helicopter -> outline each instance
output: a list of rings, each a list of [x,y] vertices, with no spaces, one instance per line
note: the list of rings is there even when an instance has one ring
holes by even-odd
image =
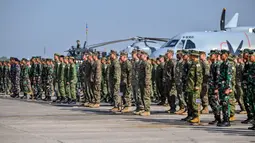
[[[137,49],[142,50],[146,52],[150,55],[155,51],[159,49],[162,45],[158,42],[166,42],[170,39],[164,38],[160,38],[142,37],[137,36],[135,37],[125,39],[115,40],[101,43],[89,45],[87,45],[87,41],[84,42],[83,47],[81,47],[80,42],[79,40],[75,41],[77,42],[77,47],[73,46],[68,50],[64,52],[68,52],[68,54],[66,55],[74,57],[79,60],[82,59],[83,54],[89,52],[99,52],[102,57],[106,56],[109,51],[107,51],[100,49],[100,47],[108,45],[117,43],[130,41],[134,41],[135,42],[125,48],[119,51],[124,51],[128,53],[129,55],[130,56],[133,49]]]

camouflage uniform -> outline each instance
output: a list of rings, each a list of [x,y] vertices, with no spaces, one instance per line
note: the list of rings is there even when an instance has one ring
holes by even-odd
[[[115,60],[112,60],[109,71],[110,75],[109,73],[109,81],[110,91],[112,96],[114,100],[114,108],[119,108],[120,104],[120,98],[119,94],[120,88],[119,90],[120,84],[120,79],[121,69],[119,61],[117,59],[113,59]]]
[[[54,82],[53,80],[55,94],[59,99],[60,97],[60,95],[58,83],[58,78],[59,76],[58,75],[60,67],[60,64],[62,64],[58,61],[54,61]]]
[[[200,94],[202,85],[203,77],[202,71],[202,67],[199,61],[192,61],[192,63],[191,63],[187,77],[187,84],[186,82],[187,87],[186,90],[188,98],[189,105],[188,110],[190,110],[191,111],[188,113],[192,113],[188,116],[192,115],[190,116],[194,119],[196,119],[198,116],[198,108],[197,99],[200,99]],[[199,54],[197,51],[196,51],[191,50],[191,55],[197,56],[198,58]],[[191,121],[192,123],[192,120]]]
[[[133,81],[131,83],[132,87],[132,91],[134,92],[132,92],[134,100],[135,100],[136,107],[136,111],[142,110],[143,109],[142,104],[141,95],[139,91],[140,91],[139,88],[139,65],[140,61],[138,60],[134,60],[133,58],[132,64],[132,68],[131,71],[132,69],[131,73],[132,71],[132,76],[131,80]]]
[[[177,96],[179,101],[179,105],[180,109],[185,109],[186,105],[187,106],[184,99],[183,90],[182,74],[183,72],[183,65],[184,63],[182,59],[178,60],[177,60],[175,68],[175,81],[177,93]]]
[[[250,65],[248,72],[248,80],[247,78],[248,84],[248,90],[250,94],[251,95],[249,99],[249,103],[248,104],[250,105],[252,114],[253,114],[253,122],[252,120],[253,127],[247,128],[250,129],[255,130],[255,62],[251,62]],[[250,56],[255,56],[255,52],[250,53],[253,54]]]
[[[156,83],[156,79],[157,67],[159,65],[156,64],[154,59],[153,58],[152,69],[152,92],[153,90],[152,95],[152,99],[154,102],[157,98],[158,100],[158,95]]]
[[[4,67],[4,84],[5,94],[8,94],[6,95],[10,94],[10,89],[11,85],[10,78],[10,68],[7,62],[6,65]]]
[[[210,66],[207,60],[202,61],[201,59],[201,63],[203,74],[203,78],[202,89],[200,95],[202,103],[202,105],[203,109],[207,109],[208,107],[208,82],[209,70]]]
[[[164,67],[163,76],[164,92],[164,94],[168,101],[169,106],[170,104],[170,109],[171,111],[169,112],[175,112],[176,108],[175,101],[175,95],[171,94],[171,91],[174,85],[175,80],[174,73],[175,75],[174,70],[174,66],[175,64],[173,60],[171,59],[167,61],[166,62]]]
[[[46,76],[45,81],[45,93],[46,99],[50,100],[54,93],[54,73],[55,75],[54,70],[54,66],[52,65],[47,65],[45,71],[46,72],[45,75]],[[48,61],[51,61],[49,58]]]
[[[188,95],[186,91],[188,78],[188,74],[190,69],[191,63],[190,61],[186,60],[183,62],[182,79],[181,77],[183,86],[182,90],[184,94],[184,100],[186,104],[187,109],[188,108],[191,107],[190,102],[188,100]],[[189,111],[188,112],[189,117],[193,116],[191,114],[193,113],[189,112],[192,110],[185,109]],[[185,52],[185,54],[189,54],[187,53]]]
[[[69,98],[69,101],[71,96],[70,93],[70,64],[68,63],[69,64],[65,64],[64,75],[64,85],[65,93],[65,97]]]
[[[236,99],[240,107],[241,111],[245,111],[245,108],[243,100],[243,94],[242,83],[242,79],[243,75],[242,75],[244,67],[244,64],[243,63],[239,63],[239,61],[236,65],[236,87],[235,85],[236,93]]]
[[[60,95],[63,99],[64,98],[66,97],[65,88],[65,63],[63,62],[61,62],[58,73],[58,85],[59,89],[58,87],[60,94]]]
[[[219,124],[216,125],[221,126],[229,126],[230,124],[229,125],[230,106],[229,104],[230,94],[233,94],[233,92],[229,94],[225,94],[225,91],[228,89],[233,90],[232,81],[233,76],[232,78],[233,70],[233,65],[229,62],[228,58],[225,62],[224,60],[220,66],[219,86],[219,94],[220,104],[222,109],[223,119],[223,123]],[[221,53],[222,54],[228,53],[228,51],[224,50],[222,50]]]
[[[122,98],[124,106],[125,107],[131,107],[131,72],[132,66],[130,62],[130,61],[126,60],[128,61],[126,61],[122,63],[121,64],[121,75],[120,88],[120,92],[124,93],[123,94]],[[126,55],[127,57],[127,54],[124,53],[123,55],[125,56]]]
[[[70,97],[72,100],[73,101],[77,102],[76,101],[76,87],[78,79],[77,78],[76,64],[74,63],[70,64],[69,78],[70,82]]]
[[[26,65],[25,65],[23,67],[23,81],[22,79],[23,85],[23,90],[25,94],[32,94],[32,90],[30,78],[30,66]]]
[[[233,55],[229,55],[229,63],[231,64],[232,70],[232,93],[229,94],[230,111],[230,117],[234,117],[235,113],[235,97],[234,93],[237,91],[235,91],[236,81],[236,62],[235,64]]]
[[[100,60],[96,60],[96,62],[95,60],[92,66],[91,75],[92,90],[93,92],[92,91],[94,98],[93,96],[93,100],[92,100],[94,104],[100,104],[100,102],[101,94],[100,96],[101,87],[102,71],[101,62]]]
[[[151,94],[151,66],[149,62],[147,61],[143,61],[140,66],[139,75],[139,83],[141,95],[142,100],[144,104],[144,111],[146,112],[150,112],[150,108],[151,100],[150,96]]]
[[[160,103],[158,103],[163,105],[164,104],[166,99],[165,100],[164,90],[164,86],[162,80],[163,82],[163,74],[164,70],[165,62],[161,62],[160,65],[157,66],[156,82],[158,92],[160,100]]]
[[[105,101],[107,101],[107,97],[108,93],[107,88],[108,90],[107,83],[108,82],[107,79],[108,74],[107,76],[108,71],[107,73],[108,67],[106,66],[109,66],[105,63],[103,64],[102,62],[102,74],[101,89],[101,99]]]
[[[247,61],[244,61],[244,67],[242,75],[243,75],[242,81],[243,95],[244,105],[247,112],[247,118],[248,116],[247,120],[246,120],[241,123],[246,123],[246,124],[253,118],[254,114],[253,114],[251,105],[248,103],[252,102],[250,101],[251,97],[250,93],[248,89],[249,84],[248,81],[248,72],[250,68],[251,63],[250,63],[248,59],[244,59]],[[244,49],[244,55],[248,53],[249,55],[250,50],[248,49]]]
[[[19,96],[20,90],[20,69],[21,71],[20,66],[21,65],[13,63],[11,66],[11,72],[10,70],[11,75],[11,79],[12,85],[11,90],[13,94],[14,98],[15,97]],[[18,61],[17,58],[16,61]]]

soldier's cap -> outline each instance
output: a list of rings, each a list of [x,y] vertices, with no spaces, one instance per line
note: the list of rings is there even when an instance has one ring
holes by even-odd
[[[55,53],[54,56],[61,56],[57,53]]]
[[[194,50],[190,50],[190,55],[195,56],[199,57],[197,56],[199,56],[199,51]]]
[[[138,52],[136,51],[138,50],[134,49],[132,50],[132,54],[134,54]]]
[[[123,51],[123,52],[120,53],[120,56],[128,56],[128,53]]]
[[[174,54],[174,51],[170,49],[166,51],[168,52],[166,53],[170,53]]]
[[[147,52],[143,51],[141,51],[141,54],[146,55],[148,56]]]
[[[58,56],[61,58],[62,58],[66,57],[63,55]]]
[[[93,52],[93,56],[98,56],[98,52]]]
[[[209,54],[210,55],[217,54],[217,55],[221,53],[219,50],[211,50]]]
[[[37,59],[41,59],[41,56],[37,56]]]
[[[71,56],[68,58],[74,60],[75,58]]]
[[[228,50],[222,49],[221,52],[221,54],[229,54],[229,51]]]
[[[246,49],[243,50],[243,54],[248,53],[249,54],[251,50],[246,48]]]
[[[207,53],[203,51],[199,51],[200,56],[201,54],[205,54]]]
[[[177,54],[182,54],[182,50],[177,50]]]
[[[113,50],[111,50],[110,53],[111,54],[117,55],[117,51]]]
[[[64,59],[68,59],[69,57],[68,56],[64,56]]]
[[[78,42],[80,42],[80,40],[75,41]]]
[[[182,50],[183,55],[189,55],[189,51],[187,50]]]
[[[157,62],[160,58],[158,58],[160,57],[156,58]]]
[[[21,61],[17,58],[14,58],[15,61],[19,62]]]
[[[163,55],[159,55],[159,58],[165,58],[165,56]]]

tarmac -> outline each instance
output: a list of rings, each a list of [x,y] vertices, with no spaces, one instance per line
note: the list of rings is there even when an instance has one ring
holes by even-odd
[[[107,104],[103,104],[100,108],[94,109],[84,107],[59,104],[55,104],[39,101],[29,101],[18,99],[13,99],[8,96],[0,95],[0,143],[142,143],[140,142],[147,143],[238,143],[255,142],[255,131],[251,131],[247,129],[250,125],[241,124],[240,121],[246,119],[246,115],[236,114],[237,120],[231,123],[231,127],[222,128],[206,124],[214,118],[212,114],[201,115],[201,125],[191,125],[180,120],[186,116],[165,113],[166,107],[153,105],[152,106],[151,116],[145,117],[134,115],[132,113],[120,114],[114,114],[108,111],[112,108]]]

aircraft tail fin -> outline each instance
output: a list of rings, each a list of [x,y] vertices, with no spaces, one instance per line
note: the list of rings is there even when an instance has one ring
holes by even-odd
[[[232,18],[225,26],[225,28],[230,28],[237,27],[239,15],[239,13],[235,13],[235,14]]]

